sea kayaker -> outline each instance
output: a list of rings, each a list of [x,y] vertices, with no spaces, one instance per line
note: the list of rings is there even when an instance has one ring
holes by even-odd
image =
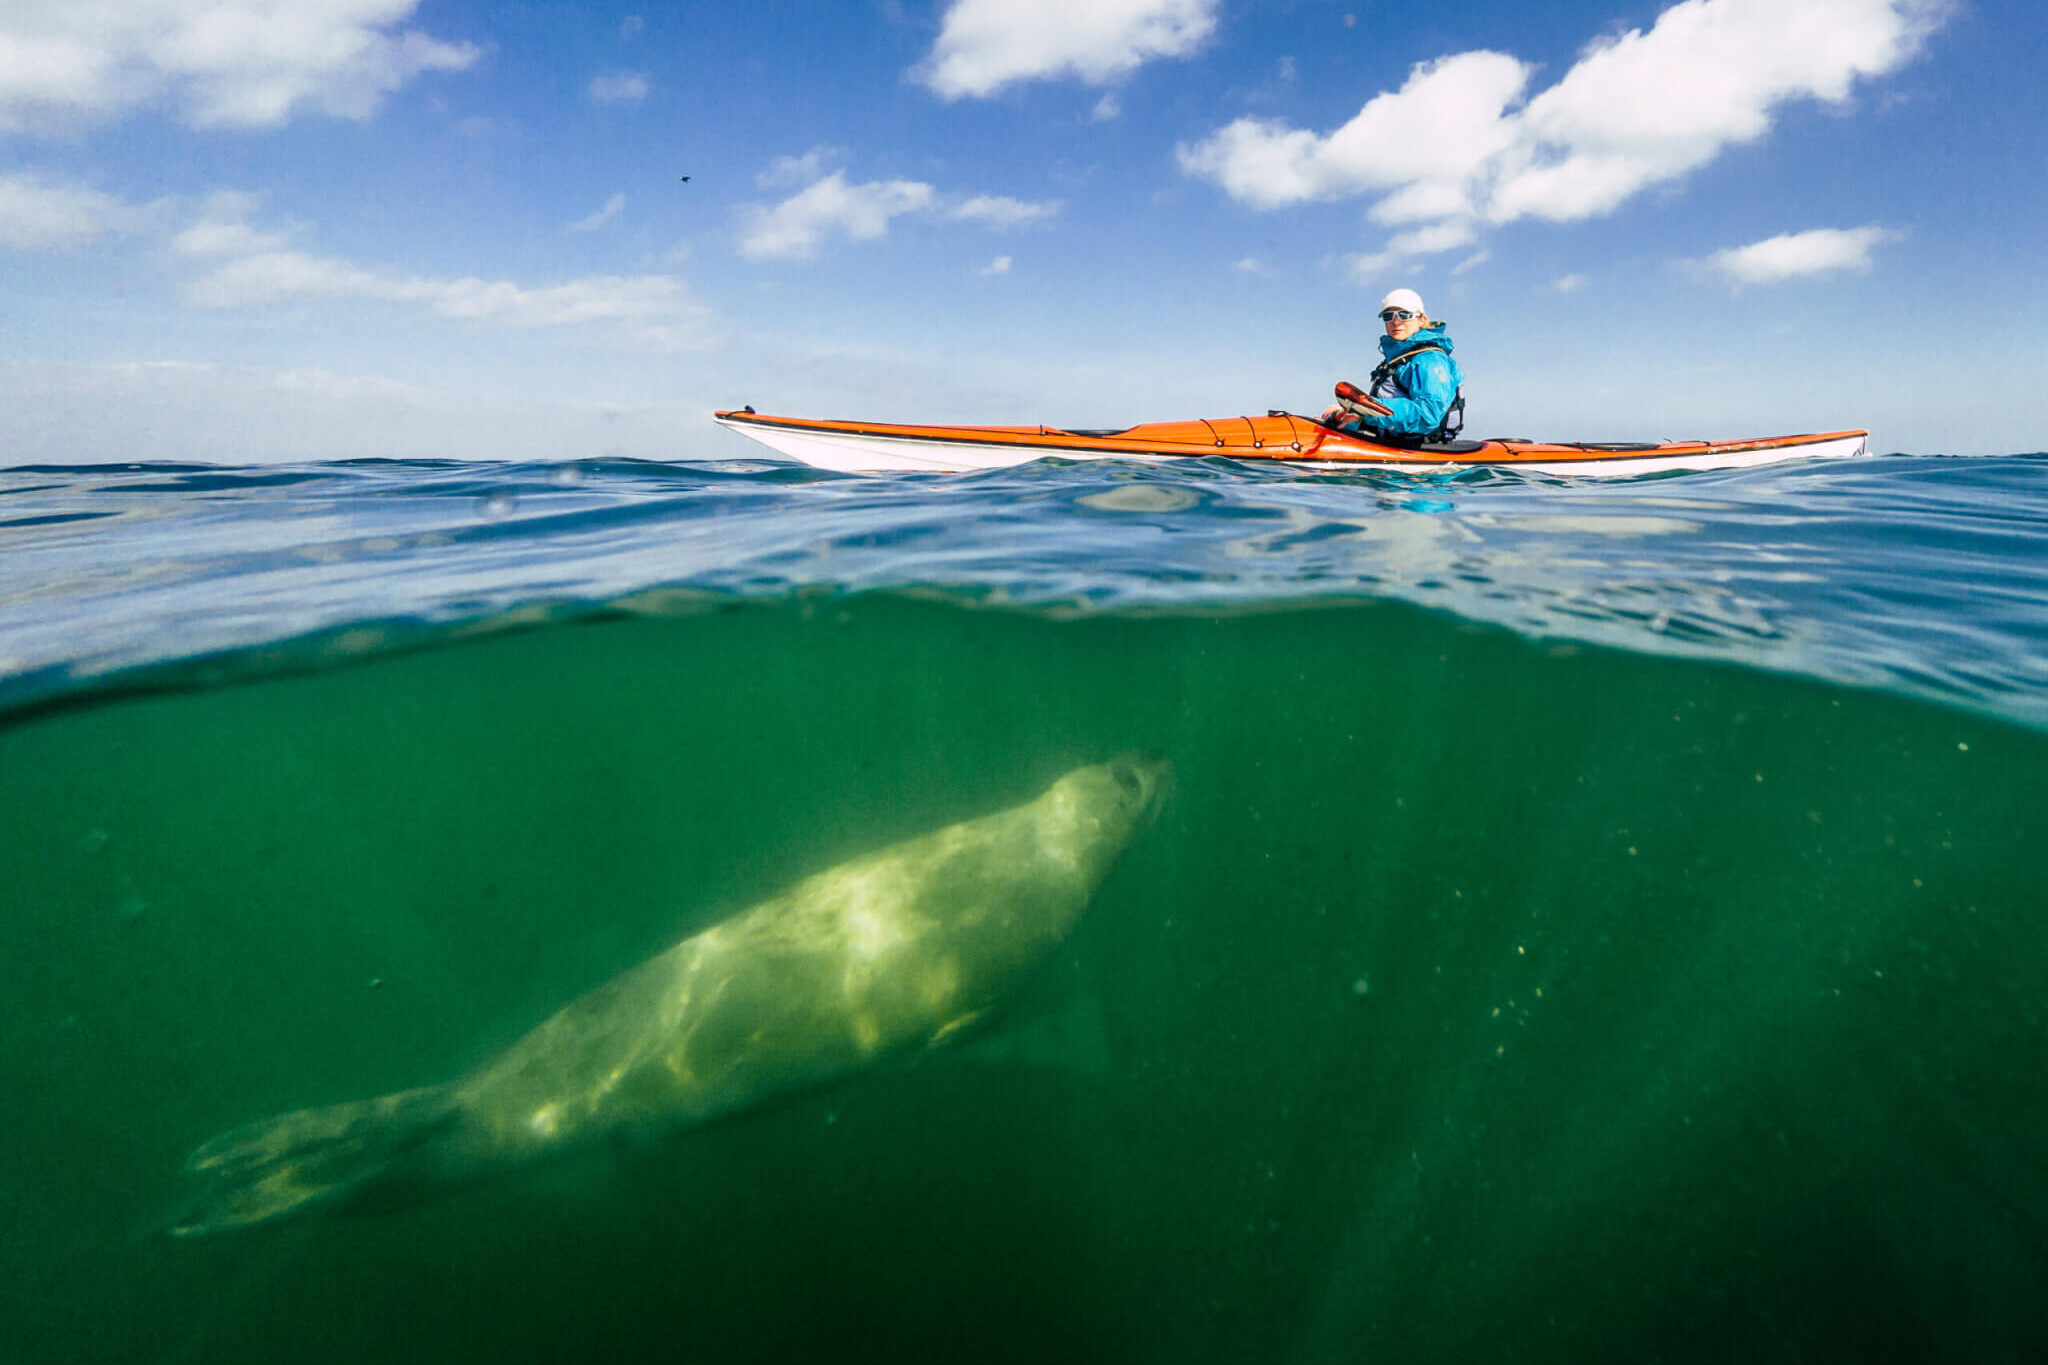
[[[1370,438],[1392,438],[1405,444],[1427,439],[1449,440],[1462,426],[1462,369],[1450,354],[1454,346],[1443,321],[1431,321],[1417,292],[1402,287],[1385,295],[1378,312],[1386,333],[1378,340],[1384,358],[1372,373],[1367,389],[1369,396],[1391,410],[1390,415],[1359,418],[1336,405],[1323,413],[1324,422],[1342,425]]]

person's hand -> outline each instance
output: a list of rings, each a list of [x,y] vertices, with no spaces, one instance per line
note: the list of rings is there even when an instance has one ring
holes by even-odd
[[[1320,420],[1326,425],[1333,425],[1348,416],[1346,410],[1338,405],[1333,405],[1323,411]]]

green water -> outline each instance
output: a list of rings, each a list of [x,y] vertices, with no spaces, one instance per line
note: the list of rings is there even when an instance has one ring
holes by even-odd
[[[980,1360],[1234,1361],[2020,1359],[2048,1352],[2048,1079],[2041,925],[2048,743],[2040,734],[1901,699],[1754,672],[1534,643],[1392,605],[1257,616],[1058,621],[895,599],[831,600],[505,634],[313,674],[41,712],[0,730],[0,1067],[11,1121],[0,1127],[0,1358],[29,1361]],[[801,876],[900,838],[1027,799],[1068,768],[1142,746],[1173,756],[1178,791],[1008,1023],[984,1041],[871,1073],[764,1114],[519,1175],[415,1209],[187,1241],[149,1235],[185,1191],[182,1156],[220,1129],[274,1112],[444,1080],[486,1059],[577,993]]]

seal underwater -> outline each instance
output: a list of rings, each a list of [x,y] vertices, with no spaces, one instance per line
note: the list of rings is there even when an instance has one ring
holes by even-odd
[[[699,1126],[856,1071],[885,1056],[942,1044],[983,1017],[1024,973],[1064,940],[1127,844],[1148,824],[1170,785],[1172,767],[1163,757],[1129,755],[1067,773],[1029,804],[932,832],[837,866],[680,943],[577,999],[475,1071],[450,1083],[275,1116],[226,1132],[196,1149],[187,1164],[209,1184],[169,1228],[176,1235],[208,1234],[263,1223],[316,1208],[395,1208],[620,1134]]]

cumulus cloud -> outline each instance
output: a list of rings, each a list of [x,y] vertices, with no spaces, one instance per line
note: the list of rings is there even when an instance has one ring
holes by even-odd
[[[981,276],[993,276],[1006,274],[1010,271],[1012,264],[1012,257],[1004,254],[993,259],[989,264],[977,271]]]
[[[1326,137],[1273,120],[1240,118],[1200,144],[1178,150],[1183,170],[1214,181],[1233,197],[1260,209],[1394,190],[1414,207],[1435,207],[1441,215],[1472,210],[1469,186],[1492,160],[1512,148],[1515,133],[1504,111],[1521,96],[1530,68],[1505,54],[1481,51],[1456,55],[1416,67],[1399,91],[1375,96],[1350,122]]]
[[[837,235],[853,240],[870,240],[884,236],[891,218],[927,208],[936,196],[932,186],[921,182],[898,180],[849,184],[844,171],[836,171],[773,207],[755,206],[746,212],[739,242],[740,253],[751,260],[810,259],[827,238]]]
[[[1399,90],[1378,94],[1344,125],[1325,135],[1274,120],[1242,118],[1178,153],[1184,172],[1213,181],[1239,201],[1266,210],[1309,201],[1376,195],[1369,217],[1392,228],[1415,224],[1370,258],[1378,267],[1469,244],[1477,227],[1533,218],[1563,222],[1604,215],[1645,189],[1680,179],[1732,146],[1762,138],[1780,106],[1794,100],[1845,101],[1858,80],[1892,71],[1907,61],[1948,10],[1942,0],[1686,0],[1665,10],[1651,28],[1595,41],[1554,85],[1529,96],[1534,68],[1505,53],[1473,50],[1416,66]]]
[[[1588,282],[1588,277],[1582,273],[1573,272],[1557,278],[1548,285],[1549,291],[1564,294],[1574,293],[1583,288]]]
[[[217,202],[215,213],[180,232],[171,242],[174,254],[208,263],[208,272],[184,286],[185,301],[198,308],[225,309],[355,299],[419,305],[442,317],[511,330],[582,327],[638,348],[673,350],[707,343],[710,310],[692,299],[682,281],[670,275],[591,276],[544,288],[472,277],[450,279],[404,276],[294,249],[282,234],[260,232],[220,209],[241,207],[232,201]]]
[[[986,97],[1011,84],[1038,78],[1073,77],[1098,85],[1117,80],[1151,58],[1184,56],[1196,48],[1214,31],[1217,0],[955,0],[945,15],[934,48],[917,75],[942,98]]]
[[[1709,256],[1700,264],[1737,288],[1838,271],[1867,272],[1872,266],[1871,252],[1878,243],[1898,238],[1899,233],[1874,224],[1852,229],[1819,229],[1780,235],[1737,248],[1724,249]]]
[[[381,99],[425,71],[466,69],[478,59],[479,49],[399,28],[418,6],[416,0],[86,0],[9,0],[0,11],[0,132],[73,129],[106,121],[139,106],[168,101],[193,127],[272,128],[305,110],[361,120],[371,114]]]
[[[610,196],[602,207],[590,215],[569,225],[570,231],[594,231],[600,229],[619,215],[626,206],[626,196],[622,193],[615,193]]]
[[[0,176],[0,249],[25,252],[70,250],[86,246],[109,234],[135,230],[142,212],[103,192],[84,187],[56,183],[28,173]]]
[[[845,170],[834,170],[776,205],[750,205],[741,211],[738,244],[740,254],[753,261],[812,259],[828,240],[837,237],[858,241],[884,237],[892,220],[910,214],[932,214],[951,221],[976,222],[995,229],[1017,228],[1049,219],[1061,211],[1061,201],[1026,201],[1006,196],[982,194],[964,198],[944,197],[929,183],[907,180],[849,182]],[[837,149],[817,148],[801,157],[778,157],[756,180],[764,186],[815,176],[827,158],[838,155]]]
[[[1028,202],[1004,196],[978,195],[964,201],[946,212],[948,217],[960,221],[977,221],[996,228],[1013,228],[1044,220],[1056,215],[1062,206],[1059,201]]]
[[[636,72],[616,72],[593,78],[587,88],[588,97],[597,103],[638,103],[647,96],[651,88],[649,80],[644,74]]]

